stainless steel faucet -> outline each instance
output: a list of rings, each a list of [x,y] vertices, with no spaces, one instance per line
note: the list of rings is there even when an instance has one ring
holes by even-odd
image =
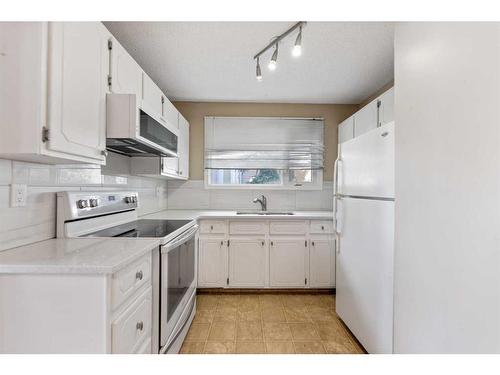
[[[255,198],[253,201],[253,203],[260,203],[261,205],[262,211],[267,211],[267,200],[265,196],[263,195],[259,198]]]

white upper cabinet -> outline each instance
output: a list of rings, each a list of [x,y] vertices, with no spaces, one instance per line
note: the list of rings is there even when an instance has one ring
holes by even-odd
[[[48,66],[48,114],[47,123],[49,132],[47,146],[50,150],[87,157],[100,162],[105,162],[104,152],[106,143],[105,135],[106,113],[107,72],[109,65],[109,54],[107,45],[110,34],[101,23],[77,22],[58,23],[49,23],[48,38],[49,47]]]
[[[3,53],[0,74],[2,85],[0,96],[0,112],[2,134],[10,134],[0,140],[0,157],[36,162],[53,163],[64,163],[79,162],[105,164],[105,141],[107,77],[109,70],[109,60],[108,41],[111,36],[105,27],[99,22],[28,22],[24,23],[5,23],[0,26],[0,45]]]
[[[354,116],[352,116],[340,123],[338,129],[338,142],[339,144],[347,141],[353,138],[354,136]]]
[[[140,102],[142,98],[142,70],[138,64],[115,38],[111,38],[109,46],[111,50],[110,63],[111,70],[110,73],[110,90],[113,93],[128,94],[136,94],[137,102]]]
[[[178,111],[170,101],[164,96],[163,98],[162,105],[162,118],[171,126],[177,128],[179,125],[179,115],[180,115]]]
[[[378,100],[376,99],[371,102],[365,106],[360,110],[354,114],[354,136],[357,137],[377,127],[378,113]]]
[[[174,128],[178,128],[179,112],[172,104],[161,90],[151,79],[147,74],[143,73],[143,96],[142,107],[145,111],[157,116],[169,127]]]
[[[381,126],[393,121],[394,121],[394,86],[392,88],[386,91],[379,99],[380,103],[379,112],[379,126]]]
[[[350,117],[338,125],[338,143],[340,144],[345,142],[386,124],[394,121],[394,86],[362,108]]]
[[[189,124],[185,118],[179,113],[179,139],[178,146],[179,162],[178,168],[180,178],[189,179],[189,141],[190,133]]]
[[[162,103],[165,99],[163,94],[159,87],[157,86],[147,74],[143,72],[143,86],[142,107],[145,111],[158,116],[162,118],[163,105]]]

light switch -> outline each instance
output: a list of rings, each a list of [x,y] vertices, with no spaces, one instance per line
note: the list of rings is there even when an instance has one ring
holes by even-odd
[[[11,184],[11,196],[10,194],[11,207],[22,207],[26,206],[27,200],[27,185],[25,184]]]

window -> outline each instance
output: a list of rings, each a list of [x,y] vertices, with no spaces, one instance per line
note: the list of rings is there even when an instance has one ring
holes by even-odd
[[[261,189],[322,189],[323,147],[323,120],[311,119],[265,118],[248,118],[206,117],[205,122],[205,185],[209,188],[226,188]]]

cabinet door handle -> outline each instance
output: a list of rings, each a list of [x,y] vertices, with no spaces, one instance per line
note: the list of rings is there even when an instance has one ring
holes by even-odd
[[[224,242],[225,241],[221,241],[221,246],[223,246]]]
[[[265,245],[265,241],[263,239],[261,242],[262,247],[263,246]]]
[[[211,225],[210,228],[211,232],[213,229],[213,225]]]
[[[324,230],[324,226],[322,224],[321,229]]]
[[[144,327],[144,325],[143,321],[139,321],[138,323],[137,321],[136,328],[136,329],[142,331]]]
[[[143,271],[141,270],[137,272],[136,273],[136,279],[141,280],[143,279]]]
[[[315,246],[315,242],[313,241],[311,242],[312,246]]]
[[[271,246],[275,246],[274,245],[273,241],[270,242]]]

